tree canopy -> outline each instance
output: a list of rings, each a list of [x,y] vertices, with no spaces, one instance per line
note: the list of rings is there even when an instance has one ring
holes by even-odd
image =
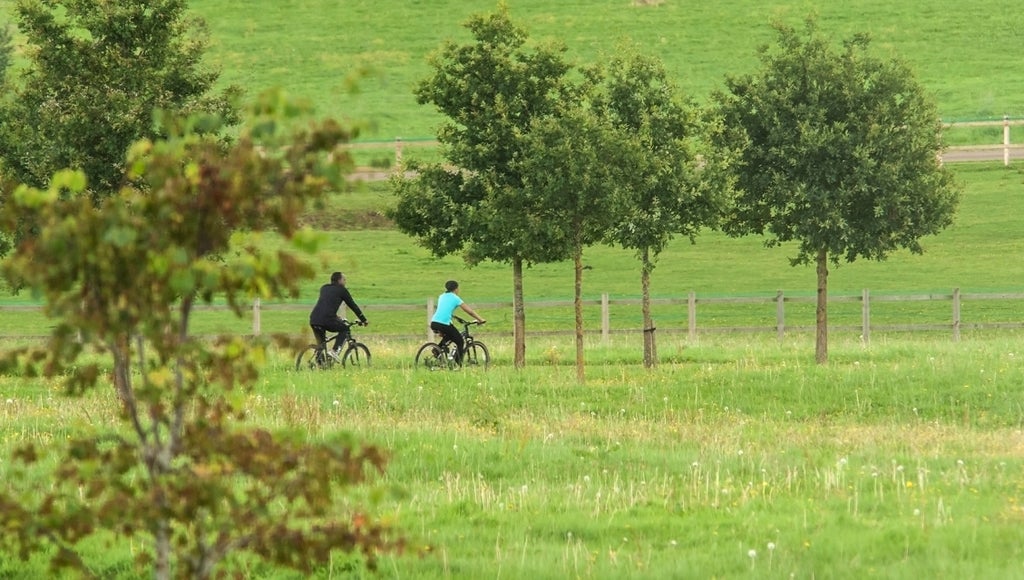
[[[899,248],[922,253],[921,238],[939,232],[951,223],[959,200],[959,188],[950,172],[939,164],[938,156],[944,146],[941,122],[934,104],[907,65],[898,59],[872,56],[867,35],[854,35],[836,51],[811,18],[802,32],[777,22],[778,43],[761,49],[759,72],[728,78],[726,91],[715,96],[726,130],[718,136],[720,146],[738,148],[736,167],[738,198],[724,229],[733,235],[754,234],[767,236],[766,245],[797,241],[793,264],[816,263],[818,275],[817,361],[827,361],[827,265],[858,259],[882,260]]]
[[[157,110],[183,115],[194,113],[216,113],[230,124],[238,121],[234,100],[239,91],[232,87],[215,94],[214,87],[218,74],[201,63],[206,45],[204,23],[187,13],[187,0],[126,0],[115,2],[96,0],[22,0],[15,5],[17,24],[25,39],[27,63],[8,84],[9,97],[0,102],[0,159],[3,169],[16,181],[44,189],[55,172],[67,168],[80,170],[87,176],[90,195],[95,201],[118,192],[125,175],[125,153],[135,140],[156,137],[161,129],[153,120]]]

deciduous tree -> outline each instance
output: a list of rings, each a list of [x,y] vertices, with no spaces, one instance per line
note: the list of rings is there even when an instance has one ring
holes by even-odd
[[[701,228],[717,226],[728,202],[731,184],[723,151],[708,146],[708,137],[717,125],[702,118],[700,109],[684,96],[667,74],[659,59],[641,54],[633,45],[621,44],[606,65],[602,89],[596,98],[596,109],[626,135],[631,137],[639,152],[631,157],[632,165],[623,177],[632,181],[621,189],[628,196],[606,238],[626,248],[635,250],[640,262],[644,348],[644,366],[651,367],[657,363],[655,328],[650,309],[650,277],[659,254],[675,235],[685,235],[693,242]]]
[[[531,127],[521,163],[525,190],[529,192],[524,206],[515,210],[546,224],[552,249],[567,253],[574,263],[574,301],[577,380],[582,383],[585,379],[584,358],[584,328],[582,304],[583,249],[608,237],[609,231],[623,212],[628,199],[625,191],[632,179],[632,171],[641,152],[628,132],[618,129],[583,102],[566,103],[568,111],[536,120]]]
[[[314,249],[315,235],[297,226],[301,209],[341,180],[347,130],[329,120],[284,138],[277,132],[288,104],[276,96],[261,100],[252,123],[230,148],[196,133],[197,122],[165,122],[166,139],[137,141],[127,156],[132,183],[143,183],[145,192],[129,185],[95,205],[87,194],[87,176],[80,171],[63,171],[48,179],[46,189],[22,184],[3,207],[2,222],[9,227],[29,213],[39,233],[24,237],[2,267],[6,278],[42,297],[55,325],[47,344],[5,352],[2,366],[26,376],[62,377],[72,397],[112,383],[122,410],[123,426],[72,432],[46,489],[19,488],[16,468],[7,470],[8,484],[0,495],[0,550],[23,557],[52,547],[54,568],[90,569],[76,549],[81,539],[99,533],[113,534],[126,542],[149,538],[137,562],[156,578],[213,576],[241,552],[306,573],[329,560],[332,550],[362,552],[371,566],[379,551],[400,546],[386,527],[360,511],[342,507],[339,500],[346,487],[363,481],[370,469],[384,469],[383,451],[342,439],[317,443],[245,425],[244,392],[255,383],[270,342],[250,337],[222,336],[212,342],[194,339],[189,331],[194,306],[218,298],[240,316],[250,299],[297,296],[299,281],[313,273],[298,251]],[[241,228],[283,238],[282,249],[270,253],[234,244],[232,234]],[[15,454],[20,464],[39,464],[46,453],[60,452],[26,443]]]
[[[715,96],[728,131],[720,135],[722,145],[739,147],[737,170],[739,197],[725,230],[733,234],[767,235],[767,246],[793,241],[798,244],[792,263],[817,265],[816,361],[827,362],[827,265],[859,259],[882,260],[901,247],[921,254],[921,237],[938,233],[951,223],[959,200],[959,189],[950,172],[939,164],[938,156],[944,146],[940,119],[934,104],[907,65],[897,58],[873,56],[867,35],[854,35],[837,51],[809,18],[802,33],[782,23],[773,24],[779,41],[760,50],[760,71],[727,79],[727,90]]]
[[[163,110],[177,114],[216,113],[229,122],[237,122],[237,113],[232,101],[238,90],[232,87],[218,93],[213,90],[218,74],[201,63],[206,45],[204,24],[187,12],[187,0],[19,0],[15,9],[17,24],[25,39],[26,64],[10,84],[11,97],[0,102],[0,157],[4,169],[18,182],[45,189],[54,172],[66,168],[81,170],[88,178],[89,193],[95,202],[118,191],[125,176],[125,152],[135,140],[157,137],[160,127],[154,123],[154,111]]]
[[[533,122],[556,113],[562,102],[570,101],[576,88],[568,76],[573,67],[564,58],[565,47],[554,45],[529,46],[527,33],[512,22],[506,7],[501,7],[496,13],[471,17],[466,26],[474,37],[468,44],[445,43],[431,59],[432,73],[415,89],[419,103],[433,105],[450,120],[438,132],[443,160],[436,163],[412,163],[405,168],[416,172],[417,177],[396,179],[397,205],[388,213],[398,227],[439,256],[462,252],[469,264],[488,259],[513,265],[514,362],[517,367],[525,365],[525,312],[523,304],[523,265],[568,259],[567,246],[551,238],[555,233],[549,222],[522,210],[529,202],[530,191],[522,162]]]

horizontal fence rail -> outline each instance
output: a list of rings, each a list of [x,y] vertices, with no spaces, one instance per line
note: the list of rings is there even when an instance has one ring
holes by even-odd
[[[1024,292],[965,293],[954,287],[949,293],[873,294],[865,288],[860,295],[832,295],[828,298],[831,320],[846,318],[845,324],[829,324],[829,330],[858,333],[864,342],[870,342],[872,332],[910,332],[933,331],[948,332],[954,341],[960,340],[962,330],[1024,329]],[[775,333],[780,340],[788,333],[814,331],[814,308],[817,298],[812,295],[787,295],[779,290],[774,296],[698,296],[694,291],[683,297],[650,299],[655,318],[674,319],[674,324],[656,325],[657,330],[672,334],[686,334],[690,340],[705,334],[728,333]],[[599,309],[599,314],[593,314],[587,333],[608,340],[612,334],[641,333],[640,322],[613,322],[612,309],[638,311],[641,304],[640,298],[612,298],[603,293],[599,299],[582,300],[584,308]],[[546,300],[526,302],[527,321],[545,310],[559,310],[561,314],[554,316],[553,329],[542,330],[526,328],[530,336],[574,334],[573,300]],[[901,315],[899,321],[878,322],[873,319],[873,308],[892,303],[948,303],[948,315],[910,313]],[[263,316],[271,313],[292,312],[296,321],[304,321],[312,305],[306,304],[265,304],[256,299],[251,305],[251,334],[259,336],[263,331]],[[963,304],[977,301],[1007,301],[1013,303],[1011,320],[963,320]],[[435,307],[434,298],[421,303],[385,304],[362,303],[363,311],[377,314],[389,311],[419,312],[427,340],[434,338],[428,324]],[[701,321],[714,317],[707,312],[714,310],[730,313],[740,308],[749,308],[751,312],[744,318],[762,320],[765,324],[743,325]],[[512,302],[473,303],[477,311],[494,313],[506,308],[511,317]],[[856,324],[849,324],[850,312],[838,318],[834,311],[846,304],[860,304]],[[0,312],[41,312],[42,307],[37,305],[0,305]],[[228,306],[200,305],[195,307],[196,312],[229,312]],[[0,337],[42,338],[7,332]],[[374,326],[359,330],[360,335],[367,335]],[[418,339],[421,335],[402,335],[401,338]],[[599,317],[599,328],[593,325],[593,319]],[[793,319],[803,320],[806,324],[794,324]],[[801,308],[802,312],[795,313],[790,310]],[[347,316],[343,306],[340,316]]]
[[[1024,320],[980,322],[965,322],[960,318],[964,301],[991,300],[1024,301],[1024,293],[963,293],[957,288],[948,293],[872,295],[866,288],[859,296],[829,296],[829,305],[859,301],[861,306],[860,325],[829,325],[830,329],[840,331],[858,331],[865,342],[869,342],[872,331],[898,331],[903,332],[926,331],[949,331],[954,342],[961,339],[961,329],[1024,329]],[[652,307],[660,306],[662,313],[673,307],[686,309],[686,328],[672,327],[661,328],[664,332],[676,333],[685,331],[690,339],[695,339],[702,333],[752,333],[775,332],[781,341],[787,332],[804,332],[814,330],[814,325],[793,325],[786,322],[786,304],[816,304],[817,296],[788,296],[779,290],[775,296],[759,297],[698,297],[694,291],[685,298],[655,298],[650,301]],[[872,322],[871,309],[873,304],[900,302],[937,302],[950,303],[950,318],[944,321],[879,324]],[[749,304],[775,308],[775,324],[770,326],[715,326],[698,324],[699,306],[731,305]],[[628,328],[613,328],[610,314],[612,306],[640,306],[642,302],[639,298],[613,299],[603,293],[600,299],[582,300],[583,306],[600,306],[600,330],[591,333],[599,332],[604,341],[613,333],[638,333],[643,330],[638,325]],[[375,305],[373,310],[421,310],[427,325],[434,310],[434,300],[430,299],[423,305]],[[532,313],[545,308],[570,308],[574,306],[573,301],[549,301],[526,302],[526,311]],[[512,307],[511,302],[473,304],[475,308],[485,312]],[[572,334],[575,329],[567,328],[551,331],[528,331],[528,334]],[[258,333],[258,316],[254,316],[254,334]],[[427,330],[427,339],[432,338],[432,333]],[[1014,309],[1021,313],[1024,309]]]
[[[1012,159],[1024,159],[1024,144],[1011,143],[1011,126],[1024,126],[1024,119],[1012,119],[1007,115],[1001,120],[962,121],[946,122],[942,125],[947,129],[977,127],[1002,127],[1002,143],[948,147],[939,158],[944,163],[974,162],[1003,160],[1004,166],[1009,166]],[[353,149],[392,149],[396,167],[401,163],[404,150],[408,148],[432,148],[440,144],[434,139],[429,138],[417,139],[408,139],[397,138],[393,140],[362,142],[350,144]],[[351,177],[355,179],[375,180],[387,178],[391,173],[389,169],[370,167],[359,167]]]

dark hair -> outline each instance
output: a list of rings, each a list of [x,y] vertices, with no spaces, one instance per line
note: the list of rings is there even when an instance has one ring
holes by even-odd
[[[459,286],[458,282],[454,280],[450,280],[445,283],[445,288],[447,292],[452,292],[458,288]]]
[[[332,284],[336,284],[343,276],[344,275],[340,272],[333,272],[330,279]]]

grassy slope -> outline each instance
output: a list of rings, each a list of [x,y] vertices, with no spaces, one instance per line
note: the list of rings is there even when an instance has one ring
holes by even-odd
[[[633,6],[629,0],[600,0],[551,2],[544,0],[509,0],[510,13],[537,41],[560,40],[568,46],[570,58],[591,62],[614,50],[615,42],[628,37],[662,59],[681,87],[699,101],[721,86],[725,75],[746,73],[756,66],[756,47],[773,39],[768,21],[776,17],[796,26],[810,13],[818,13],[822,28],[840,39],[858,32],[870,32],[880,53],[897,55],[908,61],[935,97],[944,120],[958,120],[1024,115],[1024,79],[1016,71],[1024,44],[1024,13],[1010,0],[977,0],[969,9],[923,1],[858,0],[849,2],[787,2],[748,0],[697,3],[668,0],[657,6]],[[364,136],[371,139],[429,138],[440,118],[427,108],[416,105],[410,89],[428,72],[425,56],[446,40],[464,40],[468,37],[461,25],[470,14],[494,10],[496,1],[438,0],[427,2],[396,0],[281,0],[253,10],[248,3],[225,0],[193,0],[192,8],[209,21],[213,40],[211,62],[222,67],[225,81],[241,84],[253,92],[278,84],[315,101],[323,114],[371,121],[375,127]],[[360,70],[370,70],[357,95],[348,93],[347,77]]]
[[[925,254],[918,256],[902,250],[883,262],[860,261],[831,269],[830,286],[835,293],[859,293],[864,287],[879,291],[909,291],[948,290],[956,286],[971,291],[1018,289],[1024,276],[1024,265],[1013,257],[1024,254],[1024,175],[1016,169],[974,164],[954,166],[966,190],[955,224],[937,236],[924,240]],[[478,299],[505,299],[510,293],[511,277],[505,265],[488,263],[466,270],[458,257],[435,259],[400,233],[388,230],[361,230],[329,234],[324,255],[351,273],[353,287],[360,288],[365,300],[409,301],[432,295],[443,278],[456,277],[467,281],[467,290]],[[687,239],[676,239],[661,257],[653,276],[653,293],[660,296],[682,296],[691,290],[706,294],[738,294],[813,291],[814,268],[788,265],[789,247],[765,249],[758,238],[733,239],[714,232],[706,232],[692,246]],[[605,292],[618,296],[639,296],[638,268],[630,252],[600,245],[586,250],[585,294],[593,297]],[[567,298],[572,295],[572,273],[569,264],[538,264],[526,272],[527,293],[533,299]],[[356,194],[339,194],[329,212],[387,203],[387,193],[366,191]]]

